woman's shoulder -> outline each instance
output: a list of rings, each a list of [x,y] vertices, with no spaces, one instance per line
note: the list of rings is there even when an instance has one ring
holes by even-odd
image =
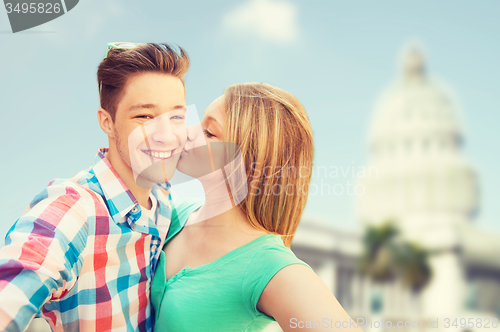
[[[203,204],[204,200],[197,198],[184,198],[182,199],[177,199],[173,204],[173,209],[171,219],[171,223],[166,237],[165,244],[169,242],[171,238],[177,234],[184,226],[190,214],[200,208]]]
[[[200,198],[189,197],[187,198],[182,198],[176,199],[173,203],[173,210],[178,213],[176,214],[181,214],[191,209],[196,208],[196,209],[200,207],[204,202],[204,200]]]
[[[179,223],[182,227],[185,224],[190,214],[191,214],[197,210],[203,205],[204,201],[203,199],[195,198],[184,198],[182,199],[177,199],[173,205],[173,209],[172,220]]]
[[[297,264],[308,265],[297,257],[290,248],[286,247],[280,235],[269,234],[262,237],[263,240],[259,246],[249,265],[252,269],[252,271],[261,270],[269,271],[274,269],[292,264]]]
[[[242,294],[248,308],[252,312],[256,315],[261,315],[256,306],[261,294],[269,282],[279,271],[288,266],[296,264],[303,265],[310,268],[308,264],[296,257],[292,250],[285,246],[280,236],[270,234],[264,236],[261,243],[252,258],[247,267],[242,279]]]

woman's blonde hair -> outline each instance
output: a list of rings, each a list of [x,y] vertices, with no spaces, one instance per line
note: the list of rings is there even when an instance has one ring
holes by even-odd
[[[312,131],[306,111],[300,102],[291,94],[279,88],[263,83],[234,84],[226,89],[224,95],[225,108],[227,112],[225,126],[224,141],[238,144],[244,161],[248,186],[248,194],[240,204],[251,224],[256,228],[282,236],[285,246],[290,247],[294,234],[307,200],[310,180],[312,171],[313,143]]]

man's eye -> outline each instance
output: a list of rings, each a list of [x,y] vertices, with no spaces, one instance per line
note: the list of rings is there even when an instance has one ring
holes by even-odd
[[[214,135],[207,130],[205,128],[203,131],[205,135],[209,138],[215,137],[215,135]]]
[[[149,115],[139,115],[134,118],[147,119],[152,119],[153,117]]]

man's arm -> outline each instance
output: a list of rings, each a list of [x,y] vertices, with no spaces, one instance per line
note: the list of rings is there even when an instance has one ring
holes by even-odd
[[[40,313],[40,309],[45,302],[63,297],[75,284],[83,259],[81,254],[85,247],[87,239],[87,221],[88,211],[85,211],[81,191],[69,186],[55,185],[50,185],[36,196],[23,216],[16,221],[7,234],[4,246],[0,248],[0,331],[23,331],[28,325],[35,315]]]

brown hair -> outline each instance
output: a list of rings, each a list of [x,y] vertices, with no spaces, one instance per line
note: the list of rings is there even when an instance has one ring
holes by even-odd
[[[183,78],[189,67],[189,60],[185,51],[179,47],[179,54],[169,44],[162,44],[148,43],[146,44],[138,44],[138,47],[127,49],[118,49],[114,48],[110,49],[106,58],[102,60],[98,68],[97,75],[99,90],[101,108],[105,109],[111,116],[114,122],[117,106],[122,96],[123,89],[129,77],[142,72],[154,72],[168,74],[179,78],[183,83]]]
[[[240,204],[251,224],[258,229],[264,230],[270,233],[281,235],[285,245],[290,246],[299,221],[306,203],[312,171],[313,149],[312,131],[306,111],[297,98],[282,89],[263,83],[234,84],[226,89],[224,95],[226,114],[224,140],[236,144],[240,147],[247,174],[248,194]]]

